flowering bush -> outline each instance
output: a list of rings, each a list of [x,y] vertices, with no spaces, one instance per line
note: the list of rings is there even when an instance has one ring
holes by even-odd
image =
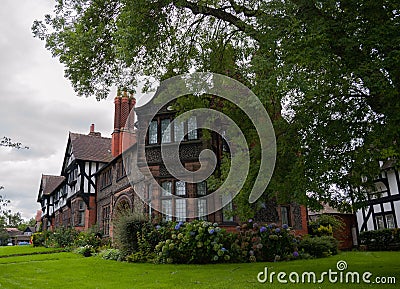
[[[48,231],[43,231],[45,232],[37,232],[32,234],[31,239],[31,243],[32,243],[34,247],[43,246],[45,246],[46,240],[49,239],[49,238],[52,233]]]
[[[232,240],[233,240],[231,248],[234,253],[235,251],[235,261],[244,262],[248,261],[252,262],[261,261],[278,261],[282,259],[287,259],[296,258],[299,256],[297,246],[299,242],[299,238],[294,235],[289,226],[285,224],[281,227],[279,227],[274,224],[260,226],[251,220],[237,227],[237,236],[232,236]]]
[[[47,247],[58,247],[65,248],[73,246],[74,241],[77,237],[79,233],[79,232],[72,228],[66,228],[62,227],[57,229],[54,232],[49,234],[45,241],[44,245]]]
[[[95,248],[97,248],[99,247],[101,243],[101,239],[100,236],[94,233],[88,232],[80,232],[76,237],[73,243],[74,246],[77,247],[82,247],[86,245],[89,245]]]
[[[206,221],[193,221],[188,223],[178,222],[172,222],[166,229],[168,238],[158,243],[155,248],[156,256],[156,261],[162,263],[207,263],[226,262],[230,260],[231,256],[230,252],[226,249],[228,240],[227,235],[216,223],[213,224]]]
[[[74,250],[75,253],[80,254],[86,257],[90,257],[91,256],[95,253],[95,249],[90,245],[84,245],[86,246],[79,247]]]

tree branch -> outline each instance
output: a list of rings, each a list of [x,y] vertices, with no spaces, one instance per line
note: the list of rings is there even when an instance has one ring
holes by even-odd
[[[248,24],[236,16],[229,13],[223,10],[209,7],[195,3],[185,0],[173,0],[174,5],[179,8],[186,8],[191,10],[193,14],[197,15],[198,14],[209,16],[213,16],[218,19],[225,21],[233,25],[243,32],[257,41],[260,42],[259,32],[252,26]]]

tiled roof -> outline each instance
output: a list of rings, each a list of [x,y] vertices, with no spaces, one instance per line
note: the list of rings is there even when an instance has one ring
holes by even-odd
[[[50,195],[56,188],[60,186],[65,179],[66,178],[62,176],[46,175],[42,175],[42,183],[43,195]]]
[[[6,228],[6,230],[8,234],[10,237],[14,237],[21,234],[22,232],[20,231],[16,228]]]
[[[87,135],[75,133],[70,133],[71,142],[73,149],[73,153],[76,159],[88,161],[103,162],[108,162],[112,160],[111,149],[111,138],[107,138],[99,136],[93,135]]]

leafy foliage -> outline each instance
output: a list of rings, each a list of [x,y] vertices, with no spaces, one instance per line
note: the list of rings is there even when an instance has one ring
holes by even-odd
[[[253,223],[251,219],[250,222],[245,223],[238,227],[238,232],[230,237],[233,237],[232,244],[230,247],[236,260],[242,262],[273,261],[285,260],[298,257],[298,245],[300,238],[295,236],[290,228],[285,224],[281,227],[272,224],[263,226]]]
[[[97,255],[103,259],[108,260],[122,261],[124,256],[123,255],[119,249],[109,248],[110,249],[105,249],[100,251]]]
[[[338,254],[338,241],[334,237],[330,236],[325,236],[317,237],[319,236],[312,237],[308,236],[301,241],[299,245],[299,249],[304,253],[310,254],[312,256],[318,258],[334,255]]]
[[[333,234],[338,235],[340,235],[344,229],[345,225],[341,218],[325,214],[320,215],[315,221],[309,222],[309,225],[314,235],[323,236],[333,236]]]
[[[45,234],[46,237],[45,244],[46,247],[59,247],[63,248],[72,247],[79,234],[79,232],[72,228],[68,228],[60,227],[62,228],[57,228],[54,232]]]
[[[219,226],[206,221],[191,221],[193,222],[186,223],[178,222],[180,223],[171,222],[169,225],[169,230],[171,234],[170,238],[167,238],[156,245],[155,250],[157,254],[157,261],[163,263],[202,263],[225,262],[231,260],[231,253],[226,249],[227,241],[226,236]]]
[[[372,251],[385,250],[391,251],[392,250],[400,250],[400,231],[397,227],[396,229],[385,229],[379,230],[365,231],[360,233],[360,243],[367,246],[367,249]]]
[[[131,212],[130,210],[121,210],[117,215],[113,224],[114,240],[116,247],[121,251],[124,256],[131,254],[138,250],[139,245],[138,238],[138,234],[147,223],[142,213]]]
[[[85,257],[89,257],[91,256],[96,252],[93,246],[89,245],[85,245],[80,247],[79,247],[74,250],[75,253],[83,255]]]

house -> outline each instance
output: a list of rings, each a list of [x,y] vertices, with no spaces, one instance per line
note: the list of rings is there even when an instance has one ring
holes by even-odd
[[[65,178],[64,176],[44,175],[42,174],[37,200],[41,205],[42,212],[41,221],[43,230],[52,230],[54,227],[54,220],[52,220],[54,213],[54,204],[55,194],[61,191],[63,191]]]
[[[356,212],[358,227],[359,232],[389,228],[399,228],[400,222],[400,183],[399,172],[396,166],[396,160],[386,160],[385,162],[381,162],[380,173],[377,179],[374,181],[375,185],[375,190],[368,192],[367,197],[366,206]]]
[[[42,204],[43,217],[42,215],[43,230],[52,230],[58,227],[73,227],[78,230],[85,230],[92,226],[97,222],[96,217],[96,194],[95,173],[112,159],[111,152],[111,139],[102,137],[100,133],[94,131],[94,124],[91,124],[89,135],[74,133],[70,132],[65,153],[60,176],[55,176],[43,175],[39,189],[38,202]]]
[[[18,242],[17,236],[22,234],[22,232],[16,228],[5,228],[6,231],[9,237],[8,239],[8,243],[10,243],[17,246]]]
[[[197,128],[197,118],[192,117],[168,129],[168,125],[174,120],[176,112],[172,110],[170,104],[163,106],[150,121],[148,115],[153,108],[152,100],[141,107],[135,107],[136,99],[126,91],[116,97],[114,101],[114,128],[111,139],[102,137],[92,126],[88,135],[70,133],[60,176],[42,176],[38,199],[42,206],[43,216],[43,228],[52,230],[60,226],[71,226],[79,230],[84,230],[97,223],[105,236],[113,236],[113,221],[118,211],[122,209],[134,210],[144,214],[154,222],[174,220],[181,221],[189,221],[197,218],[219,223],[223,227],[234,229],[240,218],[228,213],[234,211],[234,206],[228,197],[221,196],[210,201],[205,198],[213,192],[207,187],[207,182],[187,182],[173,176],[166,168],[161,155],[161,144],[166,141],[170,147],[182,139],[179,148],[179,161],[187,171],[196,171],[200,168],[199,155],[206,148],[213,151],[219,165],[223,153],[228,151],[221,136],[213,132],[210,139],[203,138],[202,130]],[[292,227],[299,233],[307,233],[307,215],[306,208],[297,204],[278,205],[274,199],[264,205],[256,214],[257,221],[281,225],[286,224]]]

